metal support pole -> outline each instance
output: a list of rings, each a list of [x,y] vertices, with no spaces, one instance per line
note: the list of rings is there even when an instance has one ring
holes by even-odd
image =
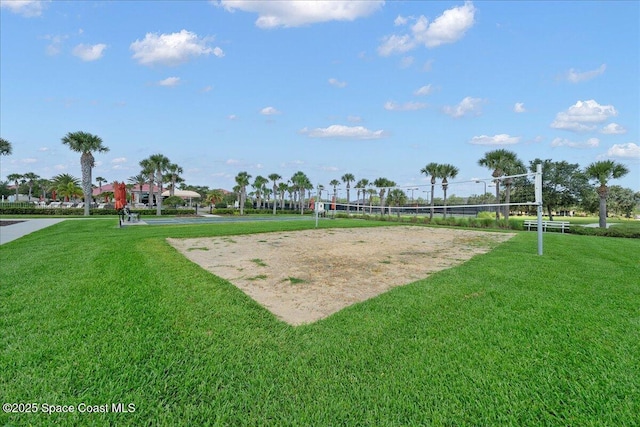
[[[535,199],[537,206],[537,225],[538,255],[543,255],[543,241],[542,218],[543,211],[542,188],[542,164],[537,164],[535,179]]]

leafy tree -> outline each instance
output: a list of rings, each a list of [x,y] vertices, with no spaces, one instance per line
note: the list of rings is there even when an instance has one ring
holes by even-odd
[[[616,185],[609,187],[609,192],[607,202],[607,206],[610,211],[615,213],[615,214],[624,216],[627,218],[631,217],[637,203],[636,196],[633,191],[633,190]]]
[[[437,177],[439,176],[439,172],[440,164],[433,162],[427,164],[424,168],[422,168],[420,172],[430,177],[431,189],[430,197],[431,201],[430,203],[431,207],[430,212],[430,220],[434,219],[433,218],[434,212],[434,191]]]
[[[133,185],[133,189],[137,188],[139,197],[138,201],[141,202],[142,200],[142,189],[144,185],[147,181],[147,177],[144,173],[140,173],[140,174],[133,176],[132,176],[128,178],[128,182]]]
[[[71,150],[77,152],[81,153],[82,188],[84,195],[84,216],[90,216],[90,207],[92,200],[92,181],[91,177],[92,169],[95,165],[95,159],[92,152],[108,152],[109,148],[103,145],[102,139],[95,135],[85,132],[80,131],[78,132],[71,132],[64,136],[61,141],[64,145],[68,145]]]
[[[387,198],[388,204],[390,206],[396,206],[398,207],[407,204],[407,196],[405,192],[400,189],[395,188],[389,191]],[[398,217],[400,216],[400,212],[398,209]]]
[[[215,205],[223,201],[225,195],[222,189],[216,189],[208,192],[206,195],[205,201],[209,202],[209,203],[215,207]]]
[[[588,177],[596,182],[597,187],[597,191],[599,198],[599,228],[606,228],[607,204],[607,198],[609,189],[607,185],[611,179],[618,179],[626,175],[629,171],[627,167],[619,163],[609,160],[591,163],[586,169],[585,172]]]
[[[73,197],[75,195],[79,194],[77,188],[80,188],[80,180],[77,178],[69,174],[60,174],[53,177],[52,182],[52,189],[58,194],[53,198],[57,200],[57,196],[63,196],[65,201],[70,201],[69,197]],[[72,196],[69,196],[70,193]]]
[[[441,164],[438,168],[438,177],[442,179],[442,186],[444,195],[443,206],[444,204],[443,217],[446,218],[446,208],[447,196],[448,182],[448,178],[454,178],[459,174],[459,169],[453,165],[449,164]]]
[[[244,171],[237,173],[239,174],[235,177],[235,181],[237,184],[237,191],[239,195],[239,199],[240,215],[244,215],[244,205],[246,201],[246,188],[248,184],[249,186],[249,181],[251,177],[246,171]]]
[[[0,138],[0,156],[7,156],[12,154],[12,144],[7,140],[3,138]]]
[[[155,185],[154,186],[155,176],[155,169],[153,164],[151,160],[148,158],[140,161],[139,164],[142,168],[141,175],[145,176],[146,181],[147,181],[149,186],[148,193],[148,207],[150,210],[153,206],[154,191]]]
[[[334,179],[329,182],[329,185],[333,187],[333,199],[336,203],[337,201],[337,187],[340,183],[341,182],[336,179]]]
[[[292,176],[291,181],[294,187],[297,192],[299,197],[300,211],[301,215],[304,214],[305,198],[305,194],[306,190],[310,190],[314,188],[311,182],[304,172],[298,171]]]
[[[277,187],[278,192],[280,199],[280,203],[281,209],[284,209],[284,204],[285,192],[286,194],[289,188],[289,184],[286,182],[280,182]]]
[[[347,205],[347,214],[350,210],[350,205],[349,207],[350,199],[350,183],[355,181],[355,179],[354,175],[350,173],[345,173],[341,178],[341,179],[345,184],[346,182]]]
[[[583,193],[588,184],[588,179],[582,172],[578,164],[571,164],[565,161],[553,161],[550,159],[542,160],[537,158],[530,162],[529,171],[536,172],[538,163],[542,165],[542,191],[543,203],[547,210],[550,220],[553,220],[553,212],[561,208],[568,208],[578,204]]]
[[[183,199],[179,197],[174,195],[175,196],[170,196],[165,199],[163,202],[169,206],[174,206],[176,209],[178,206],[182,206],[184,205],[184,201]]]

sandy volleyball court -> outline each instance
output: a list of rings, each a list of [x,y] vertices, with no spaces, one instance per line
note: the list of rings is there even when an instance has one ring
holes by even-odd
[[[216,275],[229,281],[281,319],[293,325],[308,323],[324,318],[352,304],[369,299],[392,288],[425,278],[431,273],[457,265],[478,254],[484,253],[515,234],[406,226],[310,230],[208,238],[168,239],[169,243],[189,259]]]

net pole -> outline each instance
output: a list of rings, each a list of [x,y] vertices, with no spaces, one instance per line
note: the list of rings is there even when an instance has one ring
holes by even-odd
[[[535,199],[537,206],[537,230],[538,252],[539,256],[543,255],[543,241],[542,218],[543,209],[542,192],[542,164],[538,163],[536,167],[535,181]]]

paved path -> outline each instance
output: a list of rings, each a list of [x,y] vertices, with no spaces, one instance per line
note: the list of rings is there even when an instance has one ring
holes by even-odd
[[[4,244],[17,239],[31,233],[42,229],[65,220],[61,218],[50,218],[48,219],[24,219],[26,220],[19,219],[20,222],[10,225],[0,226],[0,245]],[[10,222],[15,220],[6,220]]]

